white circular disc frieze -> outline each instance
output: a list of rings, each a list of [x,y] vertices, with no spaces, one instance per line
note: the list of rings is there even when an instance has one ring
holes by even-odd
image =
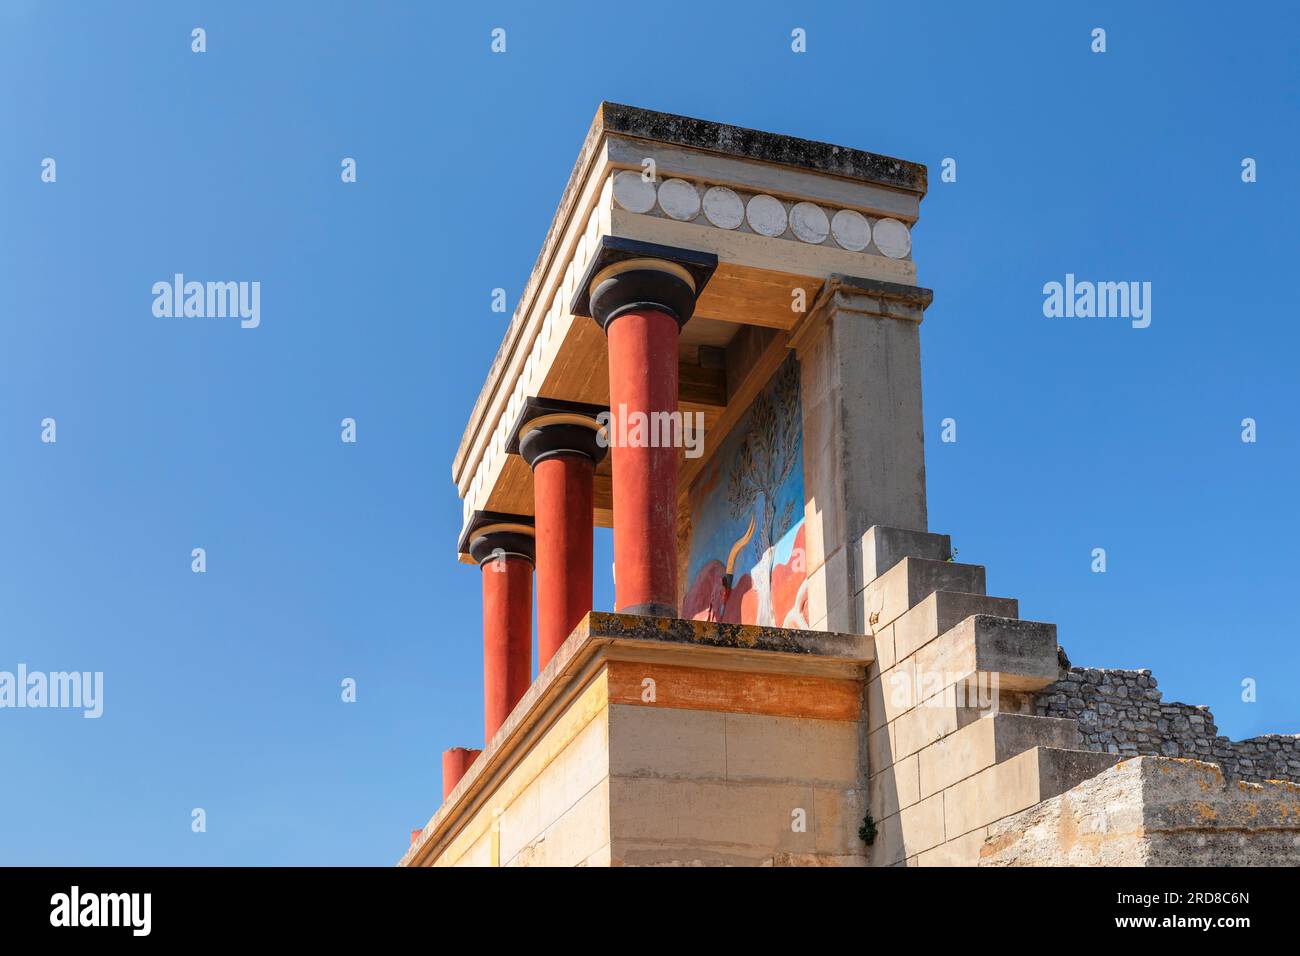
[[[873,229],[873,235],[877,248],[886,256],[895,259],[904,258],[910,251],[910,235],[906,226],[897,220],[886,218],[877,221]]]
[[[819,244],[825,241],[830,231],[829,220],[824,210],[816,204],[808,202],[801,202],[794,205],[790,212],[790,227],[798,239],[808,244]]]
[[[770,237],[780,236],[785,230],[787,225],[786,211],[780,201],[769,195],[762,194],[751,197],[746,208],[746,217],[750,226],[756,233]]]
[[[703,210],[708,221],[719,228],[728,229],[736,229],[744,219],[745,210],[743,202],[733,190],[725,187],[715,186],[706,191],[703,198]]]
[[[621,171],[614,176],[614,198],[622,208],[635,213],[644,213],[650,211],[654,205],[656,197],[654,184],[643,180],[640,173],[629,171]]]
[[[831,230],[838,244],[845,249],[852,251],[863,251],[871,242],[871,228],[868,219],[857,211],[845,209],[837,212],[831,220]]]
[[[658,200],[661,208],[670,218],[681,221],[688,221],[698,217],[701,205],[700,197],[694,185],[681,179],[671,179],[662,183],[658,190]]]

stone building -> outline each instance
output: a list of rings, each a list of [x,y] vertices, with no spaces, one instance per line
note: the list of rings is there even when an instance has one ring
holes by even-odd
[[[483,588],[485,746],[443,754],[443,803],[412,839],[401,865],[968,865],[1259,862],[1300,862],[1300,761],[1294,736],[1227,742],[1205,709],[1162,702],[1150,673],[1073,668],[1058,647],[1053,624],[1020,620],[1015,598],[985,595],[985,568],[953,561],[948,536],[928,531],[918,330],[933,294],[919,285],[911,238],[928,185],[925,166],[872,153],[607,103],[600,107],[453,461],[453,476],[464,505],[460,560],[475,566]],[[593,526],[613,527],[616,608],[592,611]],[[539,661],[531,661],[535,577]]]

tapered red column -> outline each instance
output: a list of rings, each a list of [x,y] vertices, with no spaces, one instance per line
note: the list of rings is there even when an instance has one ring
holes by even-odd
[[[537,567],[539,668],[544,667],[586,613],[591,610],[593,598],[593,529],[592,510],[594,463],[584,455],[566,454],[545,459],[535,465],[535,500],[538,535],[538,563]]]
[[[477,757],[481,754],[481,750],[461,747],[447,749],[442,755],[442,781],[443,799],[446,800]]]
[[[665,439],[665,432],[680,436],[683,430],[662,427],[678,417],[678,336],[681,327],[690,319],[698,296],[717,264],[716,256],[605,236],[588,270],[572,311],[594,317],[608,337],[614,528],[616,611],[674,618],[678,612],[677,577],[677,468],[679,449]]]
[[[604,411],[602,407],[543,399],[529,399],[516,426],[517,445],[512,445],[533,469],[536,533],[539,670],[544,667],[586,614],[593,608],[593,481],[596,465],[605,458],[605,431],[596,417]]]
[[[678,611],[676,522],[678,448],[625,440],[612,448],[616,611],[675,617]],[[611,409],[621,435],[631,435],[631,424],[644,414],[646,423],[657,421],[656,414],[678,412],[678,322],[674,316],[659,309],[642,307],[621,313],[607,325]]]
[[[532,518],[477,512],[464,538],[468,538],[468,555],[480,565],[483,599],[485,743],[489,743],[528,688],[531,680],[532,608],[532,576],[535,557]]]

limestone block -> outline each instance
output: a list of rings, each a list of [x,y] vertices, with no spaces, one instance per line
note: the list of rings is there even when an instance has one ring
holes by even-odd
[[[587,867],[609,867],[611,863],[610,845],[608,843],[587,857],[580,865]]]
[[[1078,734],[1073,720],[1010,714],[995,713],[976,720],[922,749],[918,754],[920,796],[924,798],[941,791],[984,769],[1037,746],[1068,749],[1078,746]]]
[[[539,774],[534,784],[539,792],[539,810],[544,826],[555,821],[602,780],[608,773],[609,757],[607,720],[602,717],[589,722],[561,753]]]
[[[894,764],[893,737],[893,723],[888,723],[870,732],[867,737],[867,745],[869,774],[877,768],[884,768]]]
[[[808,619],[811,629],[816,630],[827,630],[826,622],[828,589],[827,578],[827,569],[824,563],[808,574],[807,581]]]
[[[633,778],[613,777],[610,781],[610,820],[613,859],[631,863],[624,844],[656,845],[685,861],[709,858],[699,850],[712,847],[720,853],[732,853],[752,859],[770,858],[774,851],[810,853],[816,848],[814,788],[807,785],[713,781],[639,777]],[[801,810],[805,830],[801,831],[795,827]]]
[[[961,680],[968,680],[983,675],[996,675],[998,690],[1027,691],[1038,690],[1055,681],[1059,670],[1055,625],[978,614],[971,616],[922,647],[915,655],[916,678],[922,699],[929,696],[931,689],[949,687]]]
[[[617,776],[657,776],[725,779],[727,772],[726,714],[720,712],[612,703],[609,708],[609,774]]]
[[[918,855],[916,865],[925,867],[930,866],[959,867],[977,866],[979,862],[981,849],[985,841],[988,827],[980,827],[973,831],[950,840]]]
[[[606,777],[585,794],[540,834],[521,848],[512,856],[507,856],[506,843],[501,843],[500,856],[502,865],[567,867],[582,865],[603,847],[608,847],[610,839],[609,818],[609,781]]]
[[[866,772],[859,755],[859,724],[855,722],[745,714],[726,714],[725,719],[725,751],[726,779],[740,781],[763,780],[834,785],[850,790],[865,783]]]
[[[896,663],[893,624],[882,629],[877,630],[873,638],[875,658],[867,671],[868,681],[880,676],[881,672],[886,671],[893,667]]]
[[[444,859],[439,861],[437,865],[449,865],[459,867],[489,867],[493,865],[492,854],[492,844],[495,837],[491,831],[485,831],[464,853],[454,859]]]
[[[873,817],[878,821],[897,813],[903,808],[917,803],[920,799],[919,774],[919,760],[915,754],[897,761],[871,777],[869,782],[870,804]]]
[[[1192,760],[1146,756],[1121,762],[1053,798],[991,826],[980,856],[980,866],[1058,865],[1099,866],[1300,866],[1300,788],[1287,782],[1249,783],[1226,780],[1217,766]]]
[[[968,707],[958,706],[950,696],[941,694],[927,700],[900,715],[894,725],[895,759],[899,759],[916,753],[942,739],[983,718],[987,719],[990,712]]]
[[[882,673],[879,679],[870,683],[868,687],[875,685],[878,692],[875,696],[869,696],[867,713],[873,729],[879,720],[892,721],[897,719],[917,704],[915,672],[915,660],[909,659],[897,663],[893,667]]]
[[[1098,773],[1115,762],[1113,755],[1084,751],[1035,747],[963,780],[944,792],[946,832],[952,837],[956,837],[1020,811],[1065,791],[1079,782]]]
[[[522,848],[539,836],[554,819],[544,819],[541,809],[541,790],[535,783],[523,789],[515,798],[501,809],[495,824],[498,830],[502,860],[509,860],[516,856]]]
[[[907,557],[866,586],[860,593],[862,619],[868,631],[885,627],[935,592],[941,590],[983,594],[985,589],[985,571],[982,566]]]
[[[945,840],[944,794],[939,793],[901,810],[899,815],[901,823],[904,856],[910,857],[940,844]]]
[[[940,590],[928,596],[894,622],[894,649],[897,659],[907,658],[926,644],[972,615],[982,614],[1006,618],[1018,618],[1018,602],[1014,599],[990,597],[980,594],[945,591]]]
[[[865,864],[867,847],[860,837],[858,832],[868,809],[868,796],[865,786],[847,790],[817,787],[814,792],[814,802],[812,820],[815,830],[815,848],[819,854],[827,854],[837,857],[855,857],[854,864]]]
[[[608,773],[607,730],[605,716],[601,715],[586,724],[533,780],[516,791],[508,787],[502,789],[503,804],[486,810],[489,815],[498,810],[496,822],[499,832],[501,861],[508,860],[561,817],[600,782]]]
[[[825,619],[824,629],[844,633],[863,633],[852,616],[854,609],[850,593],[847,549],[840,547],[827,557],[824,562],[810,575],[808,586],[809,619],[813,621]]]
[[[875,841],[868,849],[868,861],[871,866],[882,867],[897,865],[903,862],[905,858],[901,813],[882,819],[876,817],[877,833]]]
[[[868,529],[858,542],[860,558],[855,564],[853,586],[854,594],[907,557],[920,558],[947,562],[951,554],[951,536],[919,531],[912,531],[876,525]]]

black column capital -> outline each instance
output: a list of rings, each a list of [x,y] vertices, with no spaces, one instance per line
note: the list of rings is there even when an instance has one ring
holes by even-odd
[[[475,563],[482,565],[486,560],[503,556],[521,557],[536,564],[534,517],[488,511],[475,511],[462,533],[458,543],[458,553],[469,555]]]
[[[579,454],[590,458],[593,464],[600,464],[607,452],[607,435],[608,409],[599,405],[535,397],[526,400],[510,431],[511,436],[506,448],[507,453],[520,455],[531,468],[549,457],[566,454]]]
[[[681,327],[691,318],[698,298],[717,267],[718,259],[715,254],[605,235],[593,255],[571,304],[570,311],[575,315],[591,316],[604,330],[617,316],[639,308],[653,308],[671,315]]]

